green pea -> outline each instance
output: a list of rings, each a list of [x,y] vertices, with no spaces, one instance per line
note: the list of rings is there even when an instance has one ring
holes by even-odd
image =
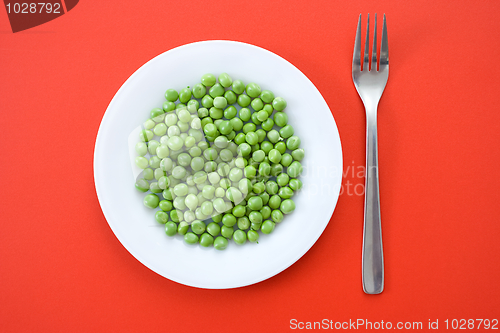
[[[140,140],[143,141],[147,142],[153,139],[154,135],[152,131],[150,130],[142,130],[140,133]]]
[[[207,124],[203,127],[204,133],[208,136],[215,136],[217,131],[217,129],[215,125],[210,123],[208,124]]]
[[[240,230],[236,230],[233,235],[233,239],[235,243],[239,245],[243,245],[246,241],[247,240],[245,231]]]
[[[263,202],[263,206],[267,205],[269,200],[269,194],[266,192],[264,192],[259,195],[259,196],[262,200]]]
[[[184,236],[184,241],[188,244],[194,244],[198,243],[199,239],[199,237],[195,234],[192,232],[187,232]]]
[[[259,98],[254,98],[251,103],[251,107],[256,111],[258,111],[262,110],[264,105],[263,101]],[[267,112],[264,111],[266,115],[266,119],[268,117]]]
[[[283,201],[280,206],[280,210],[285,214],[289,214],[293,212],[295,209],[295,205],[294,201],[290,199],[287,199]]]
[[[273,210],[271,214],[271,217],[274,222],[278,223],[282,222],[284,217],[283,218],[283,213],[279,210],[275,209],[277,210]],[[280,206],[280,210],[281,208],[282,203]],[[289,198],[288,200],[290,200]]]
[[[277,143],[279,141],[280,137],[279,132],[273,129],[267,133],[267,136],[270,142],[275,143]]]
[[[300,148],[298,149],[293,150],[291,154],[294,159],[294,160],[298,161],[302,161],[302,158],[303,160],[305,154],[304,149]]]
[[[138,179],[135,184],[136,189],[140,191],[141,192],[147,192],[149,189],[149,183],[144,179]]]
[[[174,102],[178,100],[179,95],[177,91],[173,89],[168,89],[165,94],[165,99],[166,97],[167,101]]]
[[[246,212],[245,209],[245,207],[241,205],[237,205],[233,208],[232,213],[233,215],[238,218],[244,216]]]
[[[286,125],[280,129],[279,133],[281,137],[286,139],[290,137],[294,134],[294,130],[292,126],[290,125]]]
[[[159,108],[153,108],[150,113],[150,117],[156,122],[162,121],[165,113],[163,109]]]
[[[264,120],[261,125],[263,130],[268,131],[272,130],[272,129],[274,125],[274,120],[273,122],[272,118],[268,118]]]
[[[191,98],[192,94],[191,89],[188,88],[184,88],[180,91],[179,96],[179,101],[182,103],[187,103]]]
[[[271,176],[275,177],[282,173],[283,173],[283,166],[280,164],[272,164],[271,167]]]
[[[251,223],[251,229],[254,230],[260,230],[261,228],[262,223]]]
[[[257,134],[258,138],[258,142],[261,143],[263,142],[266,137],[266,133],[263,129],[259,129],[254,132]]]
[[[282,112],[276,112],[274,116],[274,123],[280,127],[284,127],[288,122],[288,116],[286,113]]]
[[[237,227],[241,230],[245,230],[249,228],[250,226],[250,220],[245,216],[238,218],[237,223]]]
[[[279,163],[281,160],[282,156],[280,152],[276,149],[272,149],[269,153],[269,160],[273,163]]]
[[[257,113],[257,119],[261,122],[263,122],[267,120],[268,119],[268,115],[266,111],[262,110]]]
[[[246,138],[245,134],[240,132],[241,133],[239,133],[235,136],[234,141],[237,145],[241,145],[241,144],[246,142],[246,141],[245,137]]]
[[[212,86],[216,83],[216,79],[215,75],[211,74],[204,74],[201,78],[201,83],[206,87],[210,87]]]
[[[260,147],[263,152],[267,155],[274,147],[273,148],[273,144],[268,141],[265,141],[261,143]]]
[[[213,119],[207,116],[208,117],[203,118],[201,121],[201,127],[204,128],[204,126],[205,126],[210,123],[211,124],[213,124]],[[208,114],[208,109],[207,112]]]
[[[223,116],[223,110],[214,106],[215,107],[211,107],[209,111],[209,114],[212,119],[221,119]]]
[[[260,163],[259,168],[259,174],[262,176],[267,177],[270,175],[271,171],[271,167],[268,162],[263,161],[265,162]]]
[[[277,194],[279,189],[279,188],[278,184],[274,181],[271,180],[266,183],[266,190],[268,194],[273,195]]]
[[[234,215],[229,213],[226,214],[225,213],[222,219],[222,223],[226,226],[231,227],[235,225],[237,221]]]
[[[229,87],[232,85],[233,81],[231,77],[226,73],[223,73],[219,75],[218,79],[220,84],[224,87]]]
[[[254,132],[250,132],[246,133],[246,142],[250,145],[256,145],[258,142],[258,135]]]
[[[286,108],[287,104],[287,103],[284,98],[279,97],[275,97],[273,101],[272,102],[273,108],[277,111],[282,111]]]
[[[249,230],[247,233],[248,242],[249,241],[253,243],[258,243],[259,235],[255,230]]]
[[[192,93],[195,98],[200,99],[204,96],[205,96],[206,92],[206,87],[203,85],[199,83],[193,86],[193,88]]]
[[[145,206],[149,208],[154,209],[159,206],[159,201],[160,201],[158,196],[154,194],[149,194],[145,196],[144,201],[143,201]]]
[[[247,143],[243,143],[238,146],[239,152],[241,155],[242,156],[247,156],[251,154],[251,150],[252,150],[251,146]]]
[[[204,108],[199,108],[198,111],[198,117],[200,118],[204,118],[208,116],[209,114],[209,112],[207,108],[203,107]]]
[[[251,101],[251,98],[247,95],[242,94],[238,96],[237,101],[238,105],[239,105],[243,108],[245,108],[250,105]]]
[[[206,226],[205,223],[199,220],[196,220],[192,222],[191,227],[192,231],[196,234],[200,235],[206,230]]]
[[[275,224],[273,221],[267,220],[263,222],[261,228],[262,233],[266,234],[270,234],[275,228]]]
[[[221,229],[221,235],[226,238],[231,238],[234,232],[234,228],[223,225]]]
[[[291,163],[291,164],[287,169],[287,173],[290,177],[294,178],[299,177],[303,170],[303,168],[300,162],[296,161],[295,161]]]
[[[263,110],[267,112],[269,117],[273,114],[274,110],[271,104],[265,104],[263,108]]]
[[[293,159],[291,155],[287,153],[286,153],[282,155],[280,163],[285,167],[286,167],[290,166],[293,161]]]
[[[286,144],[287,148],[293,151],[294,150],[298,148],[301,142],[300,138],[296,136],[292,136],[287,139]]]
[[[224,250],[227,248],[228,244],[228,243],[227,239],[221,236],[218,236],[214,241],[214,248],[218,250]]]
[[[262,122],[259,120],[257,116],[258,116],[258,112],[256,112],[251,115],[251,120],[254,124],[259,125],[261,125]]]
[[[160,210],[156,212],[155,217],[156,221],[162,224],[164,224],[168,222],[168,214]]]
[[[173,208],[172,201],[170,200],[164,199],[166,200],[161,200],[159,203],[159,207],[162,211],[167,212],[171,211]],[[163,194],[165,198],[165,191],[167,191],[166,189]],[[170,192],[169,189],[168,191]]]
[[[200,237],[200,239],[199,241],[201,246],[205,247],[209,247],[213,245],[214,241],[214,240],[213,236],[207,233],[203,233]]]
[[[282,201],[281,197],[277,195],[272,195],[270,199],[268,204],[271,209],[277,209],[279,208]]]
[[[251,123],[248,123],[244,125],[242,130],[244,134],[246,134],[250,132],[255,132],[256,130],[257,129],[255,124]]]
[[[213,222],[212,222],[208,224],[206,229],[208,233],[214,237],[218,236],[221,230],[221,228],[217,223]]]
[[[229,90],[224,93],[224,96],[227,101],[227,104],[230,105],[236,103],[237,99],[237,96],[233,91]]]
[[[245,90],[245,84],[240,80],[234,80],[232,84],[232,90],[237,94],[242,94]]]
[[[268,219],[271,215],[271,208],[269,206],[265,206],[260,210],[261,216],[262,214],[262,219]]]
[[[165,189],[162,193],[163,196],[166,200],[171,201],[173,200],[172,194],[170,189]],[[160,207],[161,209],[161,206]]]
[[[279,189],[278,195],[283,199],[288,199],[292,197],[293,195],[293,190],[289,189],[291,188],[287,186]]]
[[[281,142],[277,142],[274,146],[274,148],[278,150],[282,155],[285,154],[287,147],[286,149],[286,144],[284,142],[280,141]]]
[[[274,101],[275,96],[271,91],[267,90],[263,90],[261,93],[261,99],[266,103],[272,103],[273,99]]]
[[[240,108],[239,115],[240,119],[245,122],[250,120],[251,118],[251,112],[248,108],[244,107],[241,110]]]
[[[162,106],[162,107],[165,112],[169,112],[175,110],[176,105],[174,105],[176,104],[170,101],[165,101]]]
[[[262,150],[258,150],[254,152],[253,152],[252,156],[253,160],[259,163],[263,161],[266,155],[264,151]]]
[[[213,105],[213,99],[210,95],[206,95],[202,98],[201,102],[202,106],[208,109],[212,107]]]
[[[175,235],[176,235],[177,231],[177,226],[175,222],[171,221],[165,224],[165,229],[166,235],[170,236],[171,237]]]
[[[261,182],[260,182],[253,184],[253,192],[257,194],[263,193],[265,190],[265,184]]]
[[[222,87],[219,83],[215,83],[208,91],[209,94],[215,99],[216,97],[223,96],[226,91],[223,86]]]
[[[218,223],[222,221],[222,214],[218,214],[213,216],[212,215],[212,220],[216,223]]]
[[[253,210],[259,210],[263,207],[263,203],[262,198],[258,197],[260,196],[254,196],[256,197],[252,197],[248,200],[247,205]]]
[[[284,173],[283,173],[277,176],[277,184],[282,187],[283,187],[287,185],[289,181],[289,177],[288,174]]]
[[[224,110],[224,117],[228,119],[230,119],[234,118],[237,114],[237,109],[233,106],[232,105],[228,107]]]
[[[188,232],[189,226],[187,222],[183,221],[181,222],[180,222],[178,226],[177,231],[180,235],[184,235]],[[171,217],[173,220],[172,214]]]
[[[302,182],[298,179],[292,179],[289,181],[289,185],[292,190],[296,191],[301,189],[302,187]]]
[[[231,123],[232,122],[226,121],[222,121],[219,126],[219,130],[221,134],[226,135],[233,131],[233,127]]]
[[[233,130],[236,131],[240,131],[242,129],[243,125],[243,121],[239,118],[235,117],[236,118],[232,118],[230,121],[233,126]]]
[[[246,90],[245,90],[247,95],[253,98],[255,98],[259,96],[261,92],[261,87],[256,83],[250,83],[246,85]]]

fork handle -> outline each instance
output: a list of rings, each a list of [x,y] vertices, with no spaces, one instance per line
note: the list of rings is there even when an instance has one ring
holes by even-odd
[[[367,129],[366,152],[365,191],[365,203],[364,226],[363,241],[362,264],[362,276],[364,292],[368,294],[378,294],[382,292],[384,287],[384,270],[381,228],[380,207],[379,190],[378,167],[377,120],[376,105],[374,110],[367,110]]]

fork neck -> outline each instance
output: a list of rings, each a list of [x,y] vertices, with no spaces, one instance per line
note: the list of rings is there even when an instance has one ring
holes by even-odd
[[[373,121],[376,123],[377,114],[378,102],[375,103],[370,101],[364,101],[365,110],[366,112],[367,120]]]

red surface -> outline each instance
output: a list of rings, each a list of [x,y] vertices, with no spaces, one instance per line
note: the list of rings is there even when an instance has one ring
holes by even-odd
[[[0,331],[5,332],[167,332],[228,331],[241,332],[273,332],[290,330],[290,320],[309,321],[331,320],[414,321],[440,320],[438,328],[445,328],[444,319],[499,319],[500,315],[500,213],[499,174],[500,112],[499,108],[500,76],[500,3],[496,1],[376,1],[300,1],[274,2],[257,0],[248,2],[194,1],[175,2],[83,1],[66,15],[24,32],[12,33],[5,10],[0,9],[0,71],[1,141],[0,168],[4,179],[0,196]],[[95,138],[106,107],[120,86],[138,67],[160,53],[185,43],[213,39],[244,41],[274,51],[302,70],[320,90],[330,107],[339,128],[344,154],[344,190],[325,233],[305,256],[281,274],[259,284],[233,290],[201,290],[174,283],[150,271],[130,255],[112,233],[103,216],[94,189],[92,163]],[[387,14],[391,66],[388,84],[379,107],[379,131],[381,202],[386,270],[386,290],[377,297],[362,293],[360,269],[363,214],[363,196],[349,194],[346,187],[364,183],[352,169],[365,165],[365,111],[351,81],[351,59],[358,13]]]

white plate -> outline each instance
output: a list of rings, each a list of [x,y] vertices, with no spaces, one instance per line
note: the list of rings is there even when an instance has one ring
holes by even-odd
[[[152,59],[136,71],[120,88],[109,105],[103,117],[96,140],[94,156],[94,176],[97,195],[104,214],[115,235],[128,251],[143,264],[155,272],[171,280],[194,287],[217,289],[241,287],[262,281],[279,273],[294,263],[309,250],[319,237],[329,222],[338,198],[342,174],[342,156],[340,140],[336,124],[326,103],[317,89],[297,68],[282,58],[267,50],[244,43],[228,41],[204,41],[185,45],[168,51]],[[180,236],[172,238],[165,235],[163,227],[154,220],[154,211],[144,207],[142,201],[144,194],[135,190],[133,173],[128,154],[128,135],[148,118],[150,109],[163,105],[165,89],[172,88],[179,89],[199,82],[202,74],[211,73],[217,75],[225,71],[235,79],[257,83],[264,89],[272,90],[276,96],[284,97],[288,104],[286,111],[306,153],[303,163],[305,169],[301,178],[305,187],[294,198],[297,208],[294,213],[286,217],[269,236],[262,233],[258,244],[247,243],[243,246],[238,246],[231,241],[225,251],[184,244]]]

